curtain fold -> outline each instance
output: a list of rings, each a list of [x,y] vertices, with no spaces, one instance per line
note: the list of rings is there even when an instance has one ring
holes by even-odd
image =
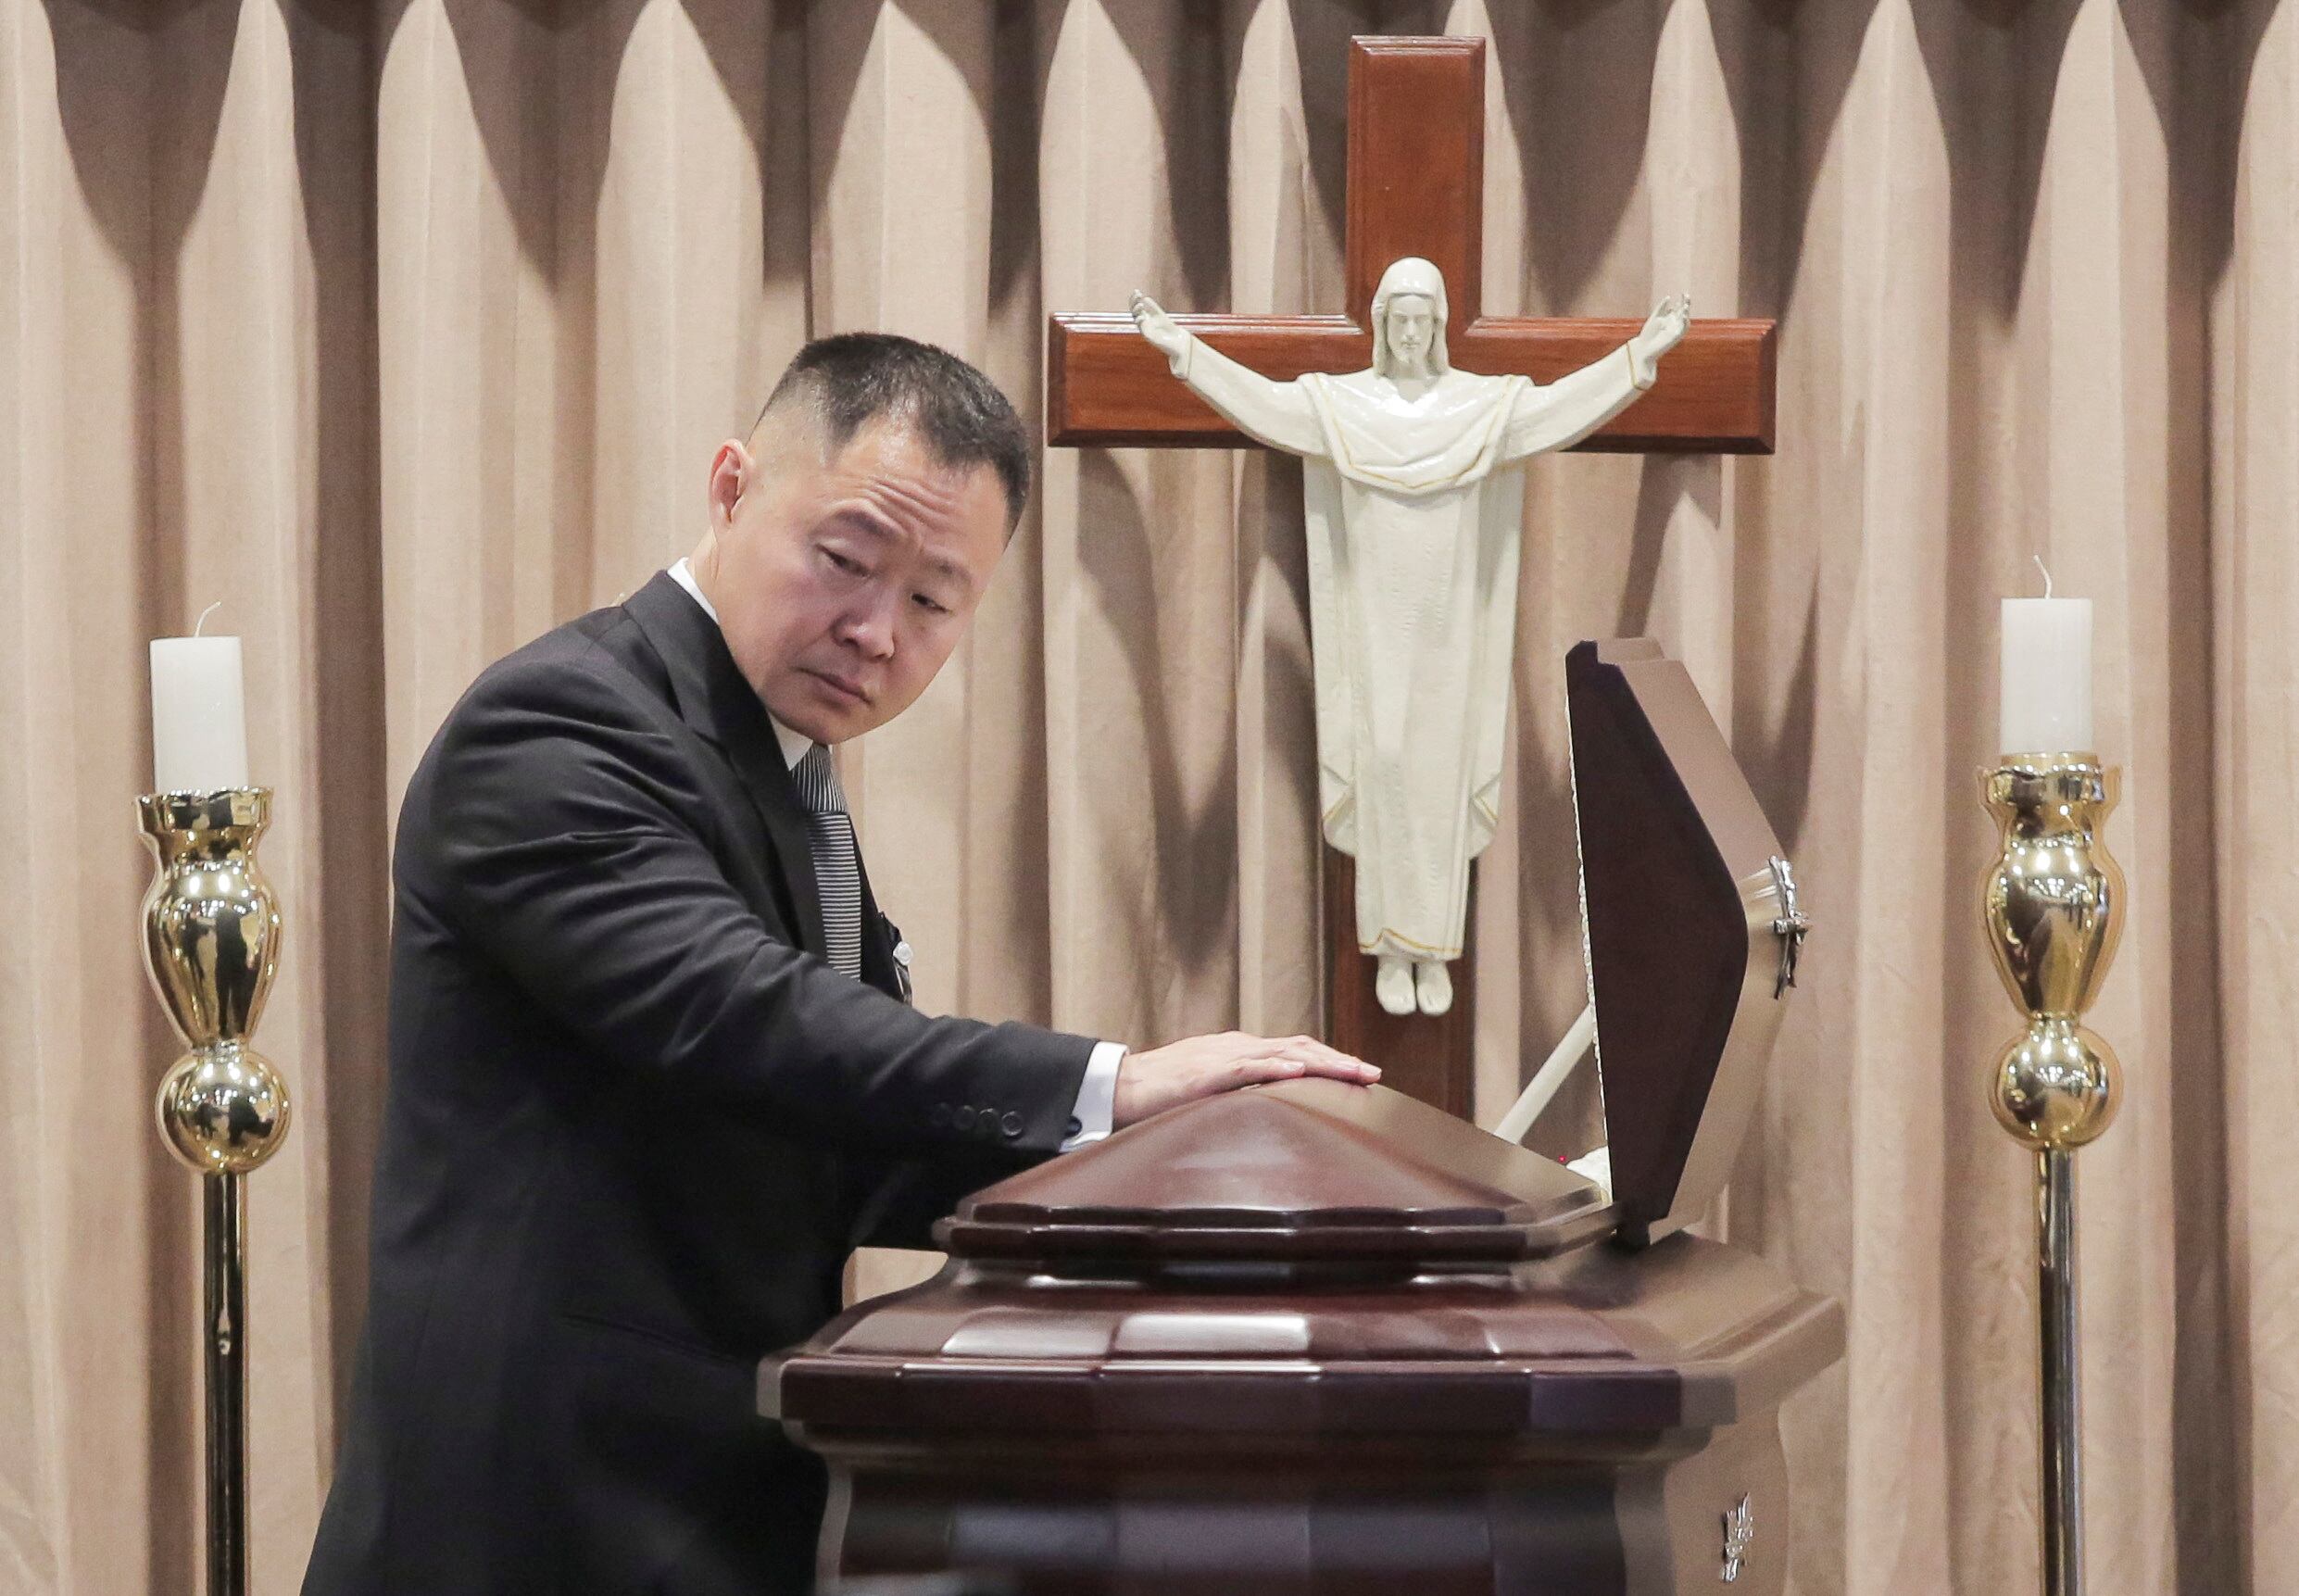
[[[2109,837],[2131,885],[2125,942],[2094,1023],[2124,1059],[2123,1117],[2080,1161],[2092,1577],[2098,1589],[2212,1596],[2299,1587],[2299,1121],[2294,684],[2298,683],[2299,14],[2280,0],[787,0],[0,1],[0,798],[36,817],[0,927],[0,1591],[182,1590],[197,1548],[196,1191],[151,1130],[149,1097],[176,1044],[143,986],[135,914],[149,873],[129,801],[148,781],[144,639],[207,625],[245,638],[254,773],[280,792],[263,858],[287,912],[288,956],[258,1040],[291,1080],[298,1118],[285,1151],[250,1182],[257,1589],[294,1590],[328,1480],[362,1306],[368,1184],[382,1102],[389,839],[400,790],[443,714],[483,665],[559,621],[634,589],[699,535],[708,463],[807,335],[878,326],[941,342],[987,369],[1036,423],[1048,310],[1121,308],[1137,286],[1178,310],[1325,311],[1340,303],[1348,37],[1365,31],[1486,35],[1485,307],[1497,314],[1639,315],[1671,291],[1710,314],[1779,318],[1779,450],[1770,459],[1543,458],[1531,468],[1504,826],[1478,873],[1477,1105],[1489,1122],[1583,1002],[1561,660],[1580,637],[1652,634],[1688,663],[1787,846],[1818,924],[1738,1177],[1706,1225],[1847,1303],[1849,1358],[1787,1407],[1798,1593],[2000,1595],[2031,1566],[2037,1513],[2030,1175],[1982,1098],[1985,1064],[2017,1027],[1978,936],[1975,883],[1994,845],[1974,774],[1994,751],[1996,599],[2054,583],[2095,600],[2099,743],[2125,777]],[[1298,467],[1263,453],[1056,450],[965,647],[911,713],[841,755],[880,898],[912,942],[924,1006],[1150,1043],[1214,1028],[1313,1029],[1321,988],[1313,716]],[[1616,1103],[1579,1079],[1534,1134],[1544,1150],[1579,1151]]]

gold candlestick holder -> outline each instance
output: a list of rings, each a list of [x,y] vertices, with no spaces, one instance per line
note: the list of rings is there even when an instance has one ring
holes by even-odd
[[[2117,775],[2089,752],[2007,756],[2004,765],[1981,772],[1983,801],[2002,829],[2002,852],[1982,879],[1983,916],[1995,962],[2013,1000],[2028,1016],[2027,1029],[2000,1053],[1994,1067],[1990,1100],[2000,1124],[2036,1157],[2039,1248],[2043,1589],[2047,1596],[2079,1596],[2082,1590],[2082,1491],[2077,1238],[2073,1153],[2109,1128],[2120,1100],[2119,1063],[2106,1043],[2079,1022],[2098,995],[2119,935],[2124,878],[2104,845],[2104,824],[2118,796]]]
[[[141,829],[159,864],[144,903],[144,953],[155,989],[190,1049],[174,1062],[160,1085],[155,1110],[163,1140],[203,1178],[203,1315],[207,1596],[244,1596],[247,1587],[247,1495],[245,1176],[277,1151],[292,1116],[286,1086],[271,1063],[246,1044],[278,968],[282,925],[276,899],[253,854],[270,821],[270,791],[264,787],[144,795],[138,801]]]

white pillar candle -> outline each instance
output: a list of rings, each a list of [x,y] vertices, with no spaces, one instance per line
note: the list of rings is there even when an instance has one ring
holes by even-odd
[[[204,792],[248,785],[240,639],[234,636],[155,638],[150,644],[154,790],[160,792]]]
[[[2041,754],[2092,750],[2092,605],[2090,599],[2048,597],[2003,599],[2000,698],[2000,749],[2006,754]]]

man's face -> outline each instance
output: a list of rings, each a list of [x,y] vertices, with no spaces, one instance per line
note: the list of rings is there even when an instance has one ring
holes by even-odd
[[[826,461],[808,422],[770,421],[758,440],[760,459],[742,444],[722,445],[712,469],[713,540],[704,581],[740,672],[776,720],[817,741],[835,745],[886,723],[916,699],[949,656],[986,587],[1006,540],[1007,506],[999,478],[986,464],[951,469],[899,422],[870,422]]]
[[[1386,342],[1404,374],[1425,374],[1429,369],[1428,358],[1435,329],[1434,303],[1428,296],[1413,294],[1399,294],[1388,300]]]

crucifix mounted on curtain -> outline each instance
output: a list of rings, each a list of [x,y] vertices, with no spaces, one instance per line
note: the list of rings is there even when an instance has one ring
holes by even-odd
[[[1690,321],[1686,300],[1666,298],[1646,321],[1492,319],[1481,315],[1482,40],[1359,38],[1351,56],[1346,260],[1349,312],[1340,316],[1173,316],[1138,293],[1129,315],[1056,315],[1049,330],[1049,443],[1060,446],[1267,446],[1303,457],[1328,947],[1327,1037],[1337,1047],[1383,1061],[1393,1085],[1463,1116],[1471,1111],[1470,862],[1495,833],[1516,604],[1522,496],[1510,467],[1548,449],[1769,452],[1773,412],[1773,324],[1767,320]]]

